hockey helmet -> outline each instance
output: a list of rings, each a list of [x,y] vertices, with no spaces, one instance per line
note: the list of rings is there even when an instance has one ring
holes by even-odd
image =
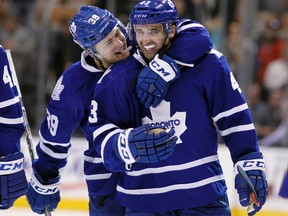
[[[165,33],[170,33],[171,29],[171,24],[175,23],[176,24],[177,24],[179,19],[177,9],[175,3],[171,0],[152,0],[148,1],[142,0],[137,4],[135,5],[131,13],[130,14],[129,20],[130,20],[132,26],[136,24],[144,25],[147,24],[154,24],[159,23],[163,24]]]
[[[70,20],[69,29],[74,41],[84,49],[87,50],[94,55],[98,54],[97,53],[94,48],[96,44],[108,35],[119,22],[119,21],[113,14],[106,10],[93,6],[83,6],[75,16]]]

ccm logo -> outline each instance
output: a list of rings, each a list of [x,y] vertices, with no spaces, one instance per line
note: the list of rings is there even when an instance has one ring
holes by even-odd
[[[0,170],[6,171],[9,170],[18,170],[22,168],[23,164],[23,162],[18,162],[20,163],[15,162],[13,163],[0,164]]]
[[[150,64],[150,66],[152,66],[158,73],[163,75],[164,76],[168,76],[171,74],[169,72],[165,72],[164,68],[159,65],[154,59]]]
[[[40,193],[43,194],[53,194],[57,192],[58,188],[59,187],[49,188],[44,188],[39,186],[34,183],[36,182],[31,181],[31,183],[34,189]]]
[[[120,149],[121,147],[120,151],[122,155],[122,157],[129,160],[130,159],[129,152],[130,152],[129,148],[126,143],[126,135],[127,131],[126,130],[121,133],[119,138],[120,142]]]
[[[264,168],[265,166],[264,162],[262,161],[246,161],[243,163],[243,167],[255,167]]]

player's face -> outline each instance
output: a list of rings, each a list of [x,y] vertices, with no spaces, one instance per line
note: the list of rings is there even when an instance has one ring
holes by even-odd
[[[144,55],[149,61],[153,59],[156,54],[160,51],[164,44],[164,42],[166,46],[169,42],[170,44],[170,38],[174,37],[175,32],[172,33],[168,35],[164,32],[163,25],[159,23],[159,24],[136,25],[134,25],[134,29],[136,36],[136,40],[138,44]]]
[[[105,68],[107,68],[113,64],[128,57],[130,55],[129,51],[124,51],[127,47],[126,39],[124,35],[120,30],[118,27],[115,27],[106,37],[96,44],[95,48],[97,51],[97,56],[102,62]]]

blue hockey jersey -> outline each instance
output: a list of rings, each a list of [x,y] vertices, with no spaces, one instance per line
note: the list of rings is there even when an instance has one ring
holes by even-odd
[[[1,91],[0,96],[0,151],[0,157],[20,151],[20,139],[24,131],[24,126],[21,107],[19,100],[17,89],[13,81],[11,72],[6,53],[5,49],[0,45],[0,77],[2,78],[0,82],[0,87]]]
[[[33,163],[33,167],[37,169],[45,179],[53,178],[59,175],[59,169],[65,166],[67,162],[68,151],[71,146],[71,137],[76,128],[80,127],[89,144],[88,148],[84,153],[84,169],[85,177],[90,195],[98,196],[102,195],[106,195],[114,192],[115,188],[109,186],[114,184],[115,179],[110,172],[103,167],[102,161],[95,150],[91,147],[92,143],[92,135],[89,130],[88,125],[88,117],[90,110],[91,99],[93,95],[94,87],[103,74],[104,70],[99,70],[87,63],[85,59],[89,58],[93,61],[84,51],[81,56],[81,60],[70,66],[62,75],[57,82],[54,89],[48,106],[46,110],[46,117],[42,123],[39,131],[40,141],[36,148],[39,159]]]
[[[36,148],[39,159],[33,165],[45,179],[56,177],[59,173],[59,169],[66,165],[69,148],[71,147],[70,139],[73,132],[77,127],[80,127],[89,143],[89,148],[85,151],[84,162],[84,169],[86,181],[88,186],[89,194],[96,196],[107,195],[113,193],[116,187],[117,174],[112,172],[104,167],[100,153],[93,146],[92,132],[88,129],[88,119],[94,88],[98,80],[101,81],[104,71],[100,71],[88,64],[85,59],[86,55],[82,53],[81,61],[77,62],[67,69],[59,79],[52,94],[50,102],[46,111],[47,117],[43,122],[39,131],[40,141]],[[181,46],[172,46],[170,49],[172,58],[184,50],[195,49],[195,52],[188,61],[182,56],[177,59],[181,62],[185,62],[189,65],[193,65],[193,61],[211,49],[212,45],[207,29],[198,23],[187,20],[183,20],[179,26],[177,37],[182,38],[193,37],[199,43]]]
[[[213,49],[208,53],[204,52],[195,59],[183,64],[179,63],[181,67],[180,78],[171,84],[163,101],[155,108],[144,109],[141,105],[135,90],[135,79],[139,71],[145,64],[141,56],[136,53],[131,57],[110,67],[101,80],[96,86],[92,102],[91,129],[93,131],[94,147],[101,154],[105,167],[115,172],[122,172],[117,183],[117,196],[123,205],[133,210],[147,212],[165,212],[171,210],[190,208],[203,206],[216,200],[225,193],[227,188],[217,152],[218,147],[217,128],[230,151],[232,160],[236,162],[239,157],[250,152],[259,151],[256,133],[247,104],[239,86],[233,75],[225,58],[220,52]],[[175,128],[178,139],[174,152],[170,157],[158,163],[144,164],[134,163],[128,171],[125,164],[118,158],[113,149],[113,143],[123,129],[134,128],[146,123]],[[188,60],[193,54],[194,50],[187,50],[177,54],[183,59],[184,55]],[[183,37],[178,43],[187,45],[194,42],[192,38]]]

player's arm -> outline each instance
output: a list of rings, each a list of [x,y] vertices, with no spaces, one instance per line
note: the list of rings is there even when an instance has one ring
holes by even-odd
[[[46,116],[41,125],[39,132],[40,141],[36,147],[38,157],[32,164],[33,171],[29,185],[27,196],[28,203],[33,211],[39,214],[43,213],[45,208],[48,207],[52,211],[56,209],[60,199],[60,193],[59,189],[60,185],[60,178],[59,169],[65,166],[67,162],[68,152],[71,146],[70,139],[74,129],[79,125],[79,121],[78,115],[81,116],[81,113],[73,110],[77,110],[76,105],[71,103],[69,99],[71,97],[60,97],[67,94],[65,90],[68,90],[68,86],[65,87],[59,98],[55,91],[52,95],[49,105],[46,110]],[[78,100],[77,103],[81,104]]]
[[[149,106],[155,107],[162,101],[165,96],[170,84],[177,80],[180,75],[180,70],[176,63],[178,63],[182,65],[193,66],[197,60],[206,55],[212,48],[212,42],[208,30],[204,26],[197,22],[186,19],[181,21],[177,27],[177,33],[171,45],[166,54],[162,56],[156,55],[154,59],[150,62],[149,66],[145,67],[139,74],[136,87],[138,97],[145,108],[149,108]]]
[[[262,154],[259,149],[255,128],[250,114],[249,109],[243,94],[238,84],[223,55],[217,51],[213,51],[219,60],[219,64],[210,63],[212,69],[209,73],[209,68],[208,63],[202,78],[209,101],[210,108],[213,118],[226,145],[229,148],[234,165],[235,175],[235,187],[239,195],[239,199],[242,206],[249,206],[251,201],[253,205],[253,209],[249,209],[249,215],[253,215],[260,210],[266,201],[266,198],[268,194],[268,188],[265,173],[265,162]],[[259,200],[254,202],[251,196],[251,191],[253,195],[253,187],[255,190],[256,196]],[[248,178],[244,178],[238,170],[238,166],[243,169]],[[247,179],[251,181],[250,185]]]
[[[13,206],[15,200],[26,193],[27,189],[27,182],[24,170],[24,155],[20,151],[20,139],[24,131],[23,117],[16,87],[13,81],[5,50],[0,45],[0,87],[1,91],[0,98],[0,209],[7,209]]]
[[[127,169],[131,169],[131,165],[135,163],[150,163],[157,162],[166,158],[173,152],[177,139],[174,135],[174,130],[165,131],[162,127],[156,127],[162,131],[152,131],[157,128],[147,125],[141,126],[141,119],[138,112],[141,108],[139,102],[135,96],[129,94],[134,94],[120,84],[125,83],[123,80],[116,80],[118,81],[113,83],[113,87],[101,88],[99,83],[96,86],[93,99],[91,105],[91,112],[89,120],[91,131],[93,132],[94,146],[101,156],[106,167],[108,169],[115,172],[127,171]],[[126,90],[122,91],[122,87]],[[130,126],[136,126],[133,128]]]

